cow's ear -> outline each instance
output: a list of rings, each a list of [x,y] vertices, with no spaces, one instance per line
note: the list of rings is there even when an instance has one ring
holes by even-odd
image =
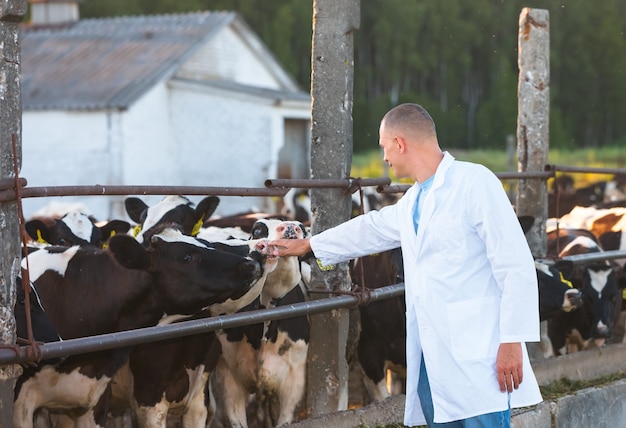
[[[197,205],[195,209],[196,217],[195,221],[201,221],[203,222],[209,219],[214,213],[218,206],[220,201],[219,197],[215,196],[210,196],[201,200]]]
[[[146,269],[150,266],[151,262],[150,256],[144,247],[133,237],[126,235],[114,235],[109,241],[108,248],[120,265],[129,269],[138,269],[142,270]]]
[[[100,229],[105,240],[115,235],[120,234],[127,234],[130,229],[130,223],[122,220],[112,220],[100,228]]]
[[[575,265],[572,261],[564,260],[560,260],[555,263],[556,270],[557,269],[562,273],[565,278],[569,280],[570,279],[574,276]]]
[[[122,220],[111,220],[103,226],[99,227],[100,235],[100,240],[95,244],[104,249],[108,248],[108,240],[114,236],[118,234],[127,234],[130,229],[131,225],[127,222]]]
[[[127,197],[125,200],[125,208],[127,213],[131,219],[136,223],[141,224],[145,218],[146,213],[149,208],[147,204],[140,199],[136,197]]]
[[[50,231],[48,227],[45,223],[40,220],[34,219],[26,222],[24,226],[26,231],[31,238],[35,241],[41,243],[49,243],[50,239]]]

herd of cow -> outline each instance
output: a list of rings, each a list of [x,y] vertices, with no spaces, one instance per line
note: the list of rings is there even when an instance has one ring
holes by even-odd
[[[28,269],[32,331],[36,341],[47,342],[90,336],[290,304],[306,300],[312,265],[309,260],[268,255],[266,241],[277,238],[301,238],[309,235],[308,218],[294,213],[307,211],[288,204],[282,214],[270,215],[258,213],[211,219],[219,203],[218,197],[206,197],[195,205],[183,196],[171,195],[152,207],[132,196],[125,200],[127,214],[134,224],[116,219],[100,224],[81,212],[69,212],[61,218],[30,219],[24,227],[31,238],[23,258],[23,267]],[[310,326],[306,315],[110,350],[70,356],[26,365],[15,386],[14,427],[112,426],[123,415],[137,427],[241,427],[285,425],[305,416],[306,368]],[[581,347],[598,346],[615,339],[624,288],[623,262],[606,260],[577,264],[560,260],[563,256],[621,248],[626,238],[620,239],[626,208],[577,207],[559,220],[558,228],[548,227],[548,258],[557,262],[536,261],[541,319],[547,321],[553,356],[571,351],[576,337]],[[354,361],[361,371],[370,400],[382,400],[390,395],[387,379],[390,370],[402,376],[405,368],[405,302],[401,296],[358,307],[358,344]],[[399,249],[351,261],[350,274],[354,285],[376,288],[403,282],[402,255]],[[27,338],[22,280],[18,278],[18,299],[14,310],[18,337]],[[533,225],[534,218],[520,217],[520,226],[526,230]],[[377,208],[375,199],[370,196],[370,208]],[[301,195],[290,202],[302,203]]]

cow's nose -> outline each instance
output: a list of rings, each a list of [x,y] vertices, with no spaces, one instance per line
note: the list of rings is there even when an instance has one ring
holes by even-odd
[[[608,326],[601,321],[600,320],[596,326],[596,330],[598,334],[598,337],[605,337],[603,338],[609,337],[611,333],[610,330],[609,326]]]
[[[283,227],[281,232],[283,237],[286,239],[294,239],[298,238],[297,231],[295,227],[296,226],[291,225]]]
[[[571,310],[582,307],[582,293],[578,290],[574,289],[572,290],[568,290],[566,293],[566,297],[569,303],[569,307],[568,310]]]

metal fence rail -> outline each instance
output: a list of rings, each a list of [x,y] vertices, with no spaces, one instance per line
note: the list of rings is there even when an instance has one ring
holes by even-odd
[[[176,323],[167,325],[150,327],[95,336],[46,343],[40,346],[41,360],[71,355],[117,348],[196,334],[206,333],[215,330],[259,323],[267,321],[321,313],[335,309],[353,307],[363,304],[357,292],[353,295],[344,295],[299,303],[283,307],[242,312],[234,314]],[[368,294],[368,302],[404,295],[404,282],[394,285],[370,290]],[[21,347],[17,353],[13,350],[8,348],[0,349],[0,365],[12,363],[25,363],[32,360],[26,353],[25,347]]]
[[[357,295],[344,295],[295,304],[288,307],[260,310],[159,326],[44,344],[40,346],[41,358],[45,359],[134,345],[213,331],[219,329],[251,324],[307,314],[316,314],[335,309],[363,304]],[[373,186],[380,193],[397,193],[406,191],[411,185],[391,184],[390,178],[302,179],[267,179],[264,188],[211,187],[201,186],[156,186],[135,185],[105,186],[101,185],[77,186],[26,187],[27,179],[21,178],[14,180],[0,180],[0,202],[15,200],[17,196],[15,187],[16,180],[20,187],[22,197],[125,195],[162,195],[169,194],[235,196],[284,196],[290,188],[344,188],[352,193],[361,187]],[[519,179],[530,178],[547,179],[555,177],[556,171],[567,172],[586,172],[612,174],[626,174],[626,168],[603,168],[571,167],[556,165],[546,165],[545,172],[504,172],[494,173],[501,179]],[[626,258],[626,251],[606,251],[601,253],[571,256],[562,259],[578,263],[602,260]],[[23,363],[33,360],[22,346],[17,351],[0,347],[0,364]],[[371,290],[371,302],[402,295],[404,291],[404,284],[397,284],[392,286]],[[554,260],[541,260],[549,265]]]

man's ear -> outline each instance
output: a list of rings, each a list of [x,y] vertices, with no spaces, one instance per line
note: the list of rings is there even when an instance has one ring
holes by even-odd
[[[406,142],[402,137],[396,136],[394,138],[394,144],[397,144],[398,149],[400,153],[405,153],[406,151]]]

